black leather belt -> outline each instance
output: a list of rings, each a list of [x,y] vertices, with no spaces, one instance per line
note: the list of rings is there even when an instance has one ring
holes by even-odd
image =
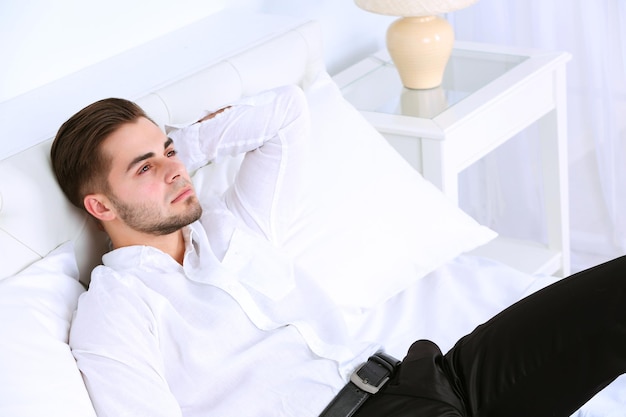
[[[378,352],[369,358],[367,362],[360,366],[351,376],[350,382],[341,390],[320,415],[320,417],[351,417],[363,404],[371,395],[375,395],[388,381],[392,377],[400,363],[400,361],[382,352]]]

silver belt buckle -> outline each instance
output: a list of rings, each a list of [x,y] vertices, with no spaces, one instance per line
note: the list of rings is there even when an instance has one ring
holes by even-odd
[[[370,384],[369,380],[361,378],[358,374],[359,370],[364,367],[367,363],[364,363],[355,370],[350,377],[350,381],[354,384],[360,389],[371,394],[375,394],[379,392],[379,391],[386,383],[389,379],[389,377],[385,377],[378,385],[374,385]]]

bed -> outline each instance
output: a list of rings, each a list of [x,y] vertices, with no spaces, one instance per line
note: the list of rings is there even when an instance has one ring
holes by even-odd
[[[402,357],[410,342],[418,338],[430,338],[447,350],[463,334],[516,300],[554,281],[552,277],[527,275],[488,259],[471,256],[465,253],[493,239],[496,233],[476,223],[415,172],[347,102],[325,70],[321,28],[317,22],[285,20],[270,16],[236,16],[227,12],[153,43],[145,45],[56,84],[44,86],[1,107],[13,148],[0,161],[0,384],[0,416],[96,416],[66,340],[77,299],[89,284],[89,272],[107,249],[106,237],[80,212],[67,203],[52,176],[48,155],[51,139],[59,123],[88,102],[108,96],[121,95],[138,102],[160,126],[190,122],[204,110],[216,109],[238,98],[284,84],[299,84],[305,91],[311,112],[313,145],[306,197],[299,205],[299,220],[283,248],[299,266],[319,280],[351,321],[354,334],[363,337],[385,323],[375,318],[380,305],[399,322],[385,345],[389,353]],[[240,159],[232,158],[211,163],[194,173],[194,181],[200,193],[221,193],[234,178]],[[625,416],[626,382],[620,378],[581,409],[576,416]],[[125,73],[138,62],[148,68],[164,58],[178,61],[167,70],[131,75]],[[211,41],[228,28],[263,28],[253,36],[235,36],[227,44]],[[120,89],[118,81],[125,77],[133,80]],[[74,82],[85,90],[66,90]]]

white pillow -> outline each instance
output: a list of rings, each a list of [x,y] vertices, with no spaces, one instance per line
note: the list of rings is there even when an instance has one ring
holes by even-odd
[[[346,307],[367,308],[386,300],[447,261],[494,238],[496,233],[479,224],[449,201],[436,187],[422,178],[386,141],[343,96],[328,74],[323,74],[306,90],[312,119],[312,149],[310,159],[313,179],[307,197],[302,203],[302,212],[285,247],[299,266],[320,281],[339,305]]]
[[[458,208],[408,164],[341,94],[337,86],[325,71],[305,91],[310,109],[312,125],[310,175],[306,185],[308,189],[284,248],[300,268],[320,282],[339,306],[350,308],[369,308],[386,300],[409,286],[418,279],[462,253],[488,242],[496,236],[495,232],[481,225]],[[200,169],[194,174],[194,182],[200,193],[221,193],[233,182],[241,160],[229,157]]]
[[[67,343],[70,321],[79,296],[84,290],[78,279],[78,273],[72,244],[68,242],[19,273],[0,281],[0,371],[0,415],[15,417],[56,416],[61,417],[87,417],[95,415],[79,371]]]

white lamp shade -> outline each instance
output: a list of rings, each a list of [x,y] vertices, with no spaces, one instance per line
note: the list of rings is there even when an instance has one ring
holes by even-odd
[[[379,14],[395,16],[431,16],[450,12],[467,7],[476,2],[478,0],[355,0],[356,5],[367,11]]]

